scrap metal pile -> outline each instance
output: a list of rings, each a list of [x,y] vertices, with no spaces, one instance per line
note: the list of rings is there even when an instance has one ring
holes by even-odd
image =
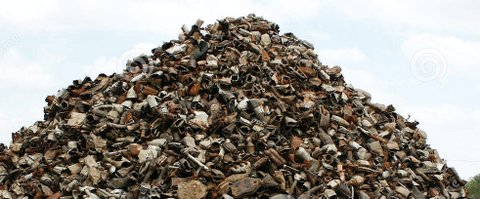
[[[54,96],[47,96],[44,120],[14,133],[10,147],[0,147],[0,198],[172,198],[189,199],[212,198],[271,198],[275,199],[304,198],[465,198],[466,194],[463,188],[465,183],[426,142],[426,134],[413,122],[397,114],[394,107],[371,102],[370,94],[345,83],[340,66],[328,67],[319,62],[311,43],[297,38],[291,33],[280,35],[278,25],[253,15],[245,17],[224,19],[205,27],[200,19],[190,28],[183,26],[178,40],[172,40],[153,50],[151,55],[142,55],[128,62],[123,74],[101,75],[94,79],[77,80]]]

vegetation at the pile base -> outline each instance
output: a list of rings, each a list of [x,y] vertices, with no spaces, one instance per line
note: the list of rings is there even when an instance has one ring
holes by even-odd
[[[479,174],[475,176],[466,184],[465,188],[467,189],[467,190],[469,194],[469,197],[473,199],[479,199],[480,197],[480,174]]]

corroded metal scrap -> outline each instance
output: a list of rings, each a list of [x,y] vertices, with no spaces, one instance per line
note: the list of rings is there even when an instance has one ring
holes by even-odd
[[[312,45],[290,33],[280,35],[278,25],[253,15],[244,17],[223,19],[204,27],[200,19],[190,28],[183,26],[178,39],[172,40],[153,50],[151,55],[142,55],[129,61],[123,73],[109,75],[101,74],[94,79],[75,80],[70,86],[46,98],[45,118],[31,126],[13,133],[11,146],[0,145],[0,198],[251,198],[465,198],[464,182],[426,142],[426,133],[417,128],[418,123],[409,120],[396,113],[394,107],[371,102],[369,93],[346,84],[338,66],[328,67],[319,62]]]

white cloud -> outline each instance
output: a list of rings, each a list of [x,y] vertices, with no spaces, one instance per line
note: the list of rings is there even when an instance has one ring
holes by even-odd
[[[264,16],[275,21],[281,21],[293,19],[307,18],[318,14],[322,6],[318,1],[310,0],[290,1],[286,0],[276,1],[244,1],[236,0],[227,2],[219,0],[201,2],[192,0],[174,1],[159,1],[145,0],[141,1],[119,0],[96,1],[90,0],[81,0],[67,2],[56,0],[38,2],[24,1],[20,1],[5,3],[0,9],[0,24],[10,27],[32,30],[77,30],[81,29],[147,31],[166,33],[174,36],[179,32],[180,22],[191,24],[199,17],[209,22],[228,16],[237,17],[252,13]]]
[[[376,94],[377,94],[388,89],[389,82],[388,84],[388,82],[375,77],[374,75],[369,72],[365,70],[359,69],[354,69],[350,67],[343,67],[342,69],[342,73],[344,76],[348,84],[351,84],[358,88],[371,90],[375,90]]]
[[[422,67],[426,75],[434,73],[432,70],[445,70],[447,77],[457,76],[462,78],[467,77],[476,79],[479,71],[480,73],[480,61],[478,58],[480,51],[480,42],[463,40],[453,36],[442,36],[428,33],[424,33],[411,36],[404,41],[402,45],[402,50],[407,59],[420,59],[418,60],[413,60],[416,68]],[[427,65],[420,66],[425,63]]]
[[[300,39],[310,42],[316,46],[314,47],[318,47],[321,46],[317,44],[321,44],[324,41],[328,40],[332,37],[331,36],[329,33],[316,30],[312,29],[313,30],[305,31],[301,31],[295,32],[295,35]]]
[[[35,24],[40,24],[44,23],[47,16],[51,15],[53,10],[57,8],[56,2],[52,0],[47,0],[43,1],[18,1],[4,2],[4,6],[0,7],[0,17],[1,21],[10,25],[28,25],[27,27],[29,28],[33,26],[38,26]]]
[[[5,129],[11,129],[9,127],[11,123],[10,118],[0,112],[0,129],[4,130]],[[0,135],[0,143],[2,143],[6,144],[10,142],[10,138],[6,136],[2,135],[1,137]],[[5,133],[6,135],[6,132],[2,132],[2,134]]]
[[[466,110],[456,105],[442,103],[444,104],[425,104],[409,105],[405,106],[405,112],[412,114],[413,118],[428,126],[457,127],[463,123],[468,124],[468,122],[472,122],[475,114],[475,112]]]
[[[476,123],[480,122],[480,110],[477,110],[473,112],[473,119],[474,119]]]
[[[367,57],[360,49],[356,48],[339,48],[337,49],[318,49],[317,51],[318,55],[322,62],[327,64],[332,63],[339,64],[348,63],[352,63],[361,62],[367,60]]]
[[[9,48],[11,49],[6,49],[3,55],[0,55],[2,59],[0,63],[0,71],[1,75],[0,80],[0,88],[7,88],[11,89],[22,88],[37,88],[46,86],[51,83],[51,74],[47,72],[45,67],[40,64],[42,63],[27,61],[25,57],[17,50],[13,48]]]
[[[10,142],[10,133],[18,130],[23,126],[28,126],[33,125],[34,121],[42,119],[44,102],[45,96],[49,94],[57,88],[54,84],[62,74],[58,74],[55,70],[51,70],[59,60],[63,59],[64,56],[59,55],[51,51],[55,49],[48,47],[39,47],[40,51],[36,51],[32,54],[28,55],[19,49],[15,42],[13,42],[0,52],[0,89],[3,95],[0,105],[0,142],[5,143]]]
[[[19,130],[23,127],[27,127],[33,125],[35,121],[43,119],[43,106],[47,104],[41,99],[45,97],[36,96],[32,97],[32,95],[26,93],[22,95],[20,99],[15,100],[15,105],[9,104],[0,104],[0,143],[7,144],[11,142],[11,133],[15,132]],[[33,98],[34,101],[28,99],[28,97]]]
[[[146,31],[176,35],[179,29],[179,22],[189,24],[193,23],[197,16],[210,22],[228,16],[236,17],[252,13],[264,16],[278,23],[302,19],[306,19],[335,11],[344,16],[357,20],[379,21],[389,26],[396,26],[400,25],[424,29],[447,30],[458,32],[479,32],[480,20],[480,13],[476,10],[480,5],[475,1],[468,1],[460,2],[451,0],[443,1],[428,0],[419,2],[414,0],[398,1],[366,0],[352,1],[344,1],[332,0],[326,1],[304,0],[291,1],[287,0],[269,1],[240,0],[224,1],[219,0],[205,1],[186,0],[174,1],[163,1],[143,0],[139,1],[127,0],[107,0],[103,1],[85,0],[76,0],[67,2],[58,0],[33,1],[25,0],[5,2],[0,9],[0,25],[5,28],[17,28],[31,30],[45,30],[49,31],[89,29],[102,30],[123,30]]]
[[[108,74],[115,72],[116,73],[120,73],[122,70],[118,67],[117,62],[117,58],[114,57],[110,58],[102,56],[102,57],[97,58],[92,64],[88,65],[85,66],[85,70],[86,76],[90,76],[90,77],[94,78],[99,74],[101,73]]]
[[[117,73],[121,73],[125,67],[127,61],[140,55],[145,54],[151,54],[151,49],[157,47],[157,45],[149,43],[139,43],[117,56],[111,57],[106,57],[102,56],[96,59],[93,64],[85,66],[85,72],[87,76],[94,77],[101,73],[110,74],[114,72]]]
[[[428,28],[438,30],[446,30],[458,32],[480,32],[478,28],[480,25],[480,13],[476,11],[480,4],[478,1],[455,1],[451,0],[441,1],[428,0],[424,1],[407,0],[403,1],[362,0],[357,1],[330,1],[331,5],[341,14],[349,16],[354,19],[359,19],[374,20],[382,22],[390,26],[396,26],[401,25],[409,27],[414,27],[422,29]]]

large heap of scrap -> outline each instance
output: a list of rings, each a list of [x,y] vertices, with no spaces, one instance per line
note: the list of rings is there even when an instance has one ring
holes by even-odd
[[[409,121],[395,112],[394,107],[371,102],[371,94],[346,84],[338,66],[330,67],[322,65],[309,42],[297,38],[291,33],[280,35],[278,25],[253,15],[245,17],[224,19],[204,27],[201,19],[190,28],[183,26],[178,40],[172,40],[153,50],[151,55],[142,55],[128,62],[123,74],[101,75],[93,79],[87,77],[48,97],[44,120],[12,134],[12,142],[8,148],[0,147],[0,198],[178,198],[182,199],[219,198],[360,198],[465,198],[464,182],[426,142],[426,133],[417,128],[418,123]]]

